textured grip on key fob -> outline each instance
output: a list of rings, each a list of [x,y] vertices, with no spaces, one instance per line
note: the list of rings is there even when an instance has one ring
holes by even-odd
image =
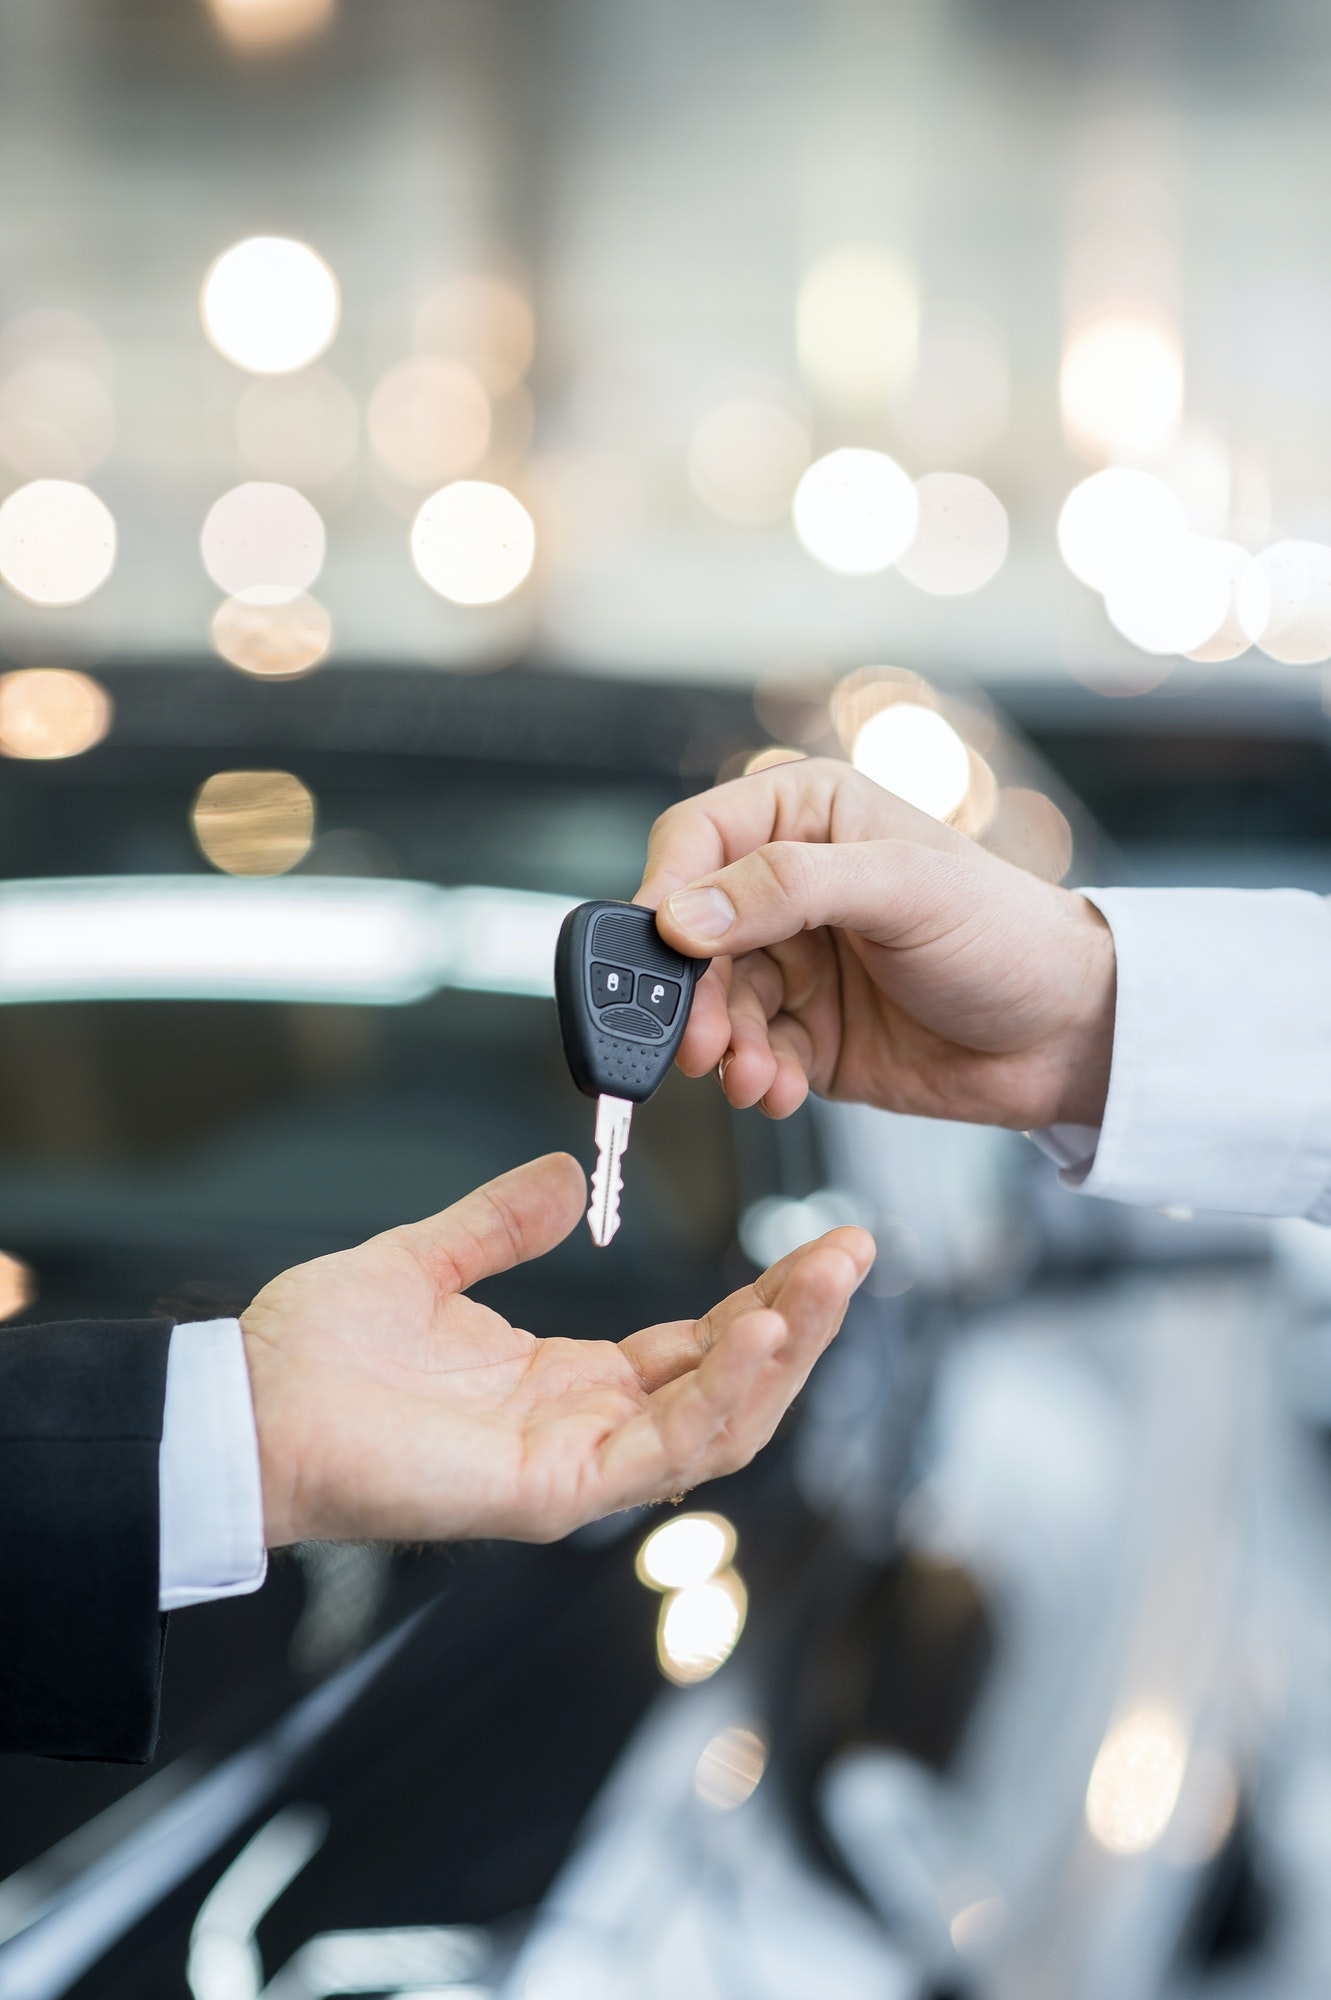
[[[580,904],[564,919],[555,959],[555,990],[561,1038],[569,1070],[578,1089],[592,1098],[607,1095],[641,1104],[653,1095],[670,1068],[688,1020],[694,988],[710,961],[685,958],[666,944],[657,931],[652,910],[608,900]]]

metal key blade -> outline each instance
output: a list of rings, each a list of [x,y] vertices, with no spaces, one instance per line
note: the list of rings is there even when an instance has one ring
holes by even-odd
[[[591,1203],[586,1216],[591,1234],[598,1247],[607,1247],[618,1229],[620,1221],[620,1197],[623,1185],[620,1159],[628,1146],[633,1108],[632,1102],[603,1094],[598,1100],[596,1128],[597,1164],[591,1181]]]

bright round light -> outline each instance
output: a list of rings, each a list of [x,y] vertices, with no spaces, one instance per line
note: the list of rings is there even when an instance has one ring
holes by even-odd
[[[898,397],[909,385],[916,363],[919,328],[919,298],[914,273],[891,249],[876,243],[850,243],[831,251],[811,267],[799,290],[796,312],[796,342],[800,365],[807,381],[818,394],[837,404],[862,407]]]
[[[919,588],[933,595],[960,595],[977,591],[996,575],[1006,558],[1009,539],[1008,517],[1000,501],[981,480],[966,475],[940,472],[928,475],[915,483],[920,519],[915,538],[898,562],[899,571]]]
[[[1198,535],[1186,534],[1168,538],[1159,545],[1137,548],[1131,559],[1118,564],[1103,596],[1108,617],[1121,634],[1143,650],[1156,655],[1182,654],[1204,645],[1222,628],[1230,606],[1230,566],[1225,545]]]
[[[263,479],[303,488],[320,488],[339,478],[355,462],[360,417],[354,396],[336,375],[326,368],[316,367],[291,376],[262,378],[249,383],[240,398],[235,418],[238,453],[247,467]]]
[[[0,382],[0,455],[17,473],[28,478],[51,477],[81,480],[110,453],[115,433],[115,406],[109,387],[98,371],[78,360],[52,357],[29,360]]]
[[[706,1513],[678,1514],[651,1531],[639,1549],[635,1567],[640,1580],[656,1590],[675,1589],[708,1580],[731,1561],[736,1545],[735,1528],[722,1516]]]
[[[308,673],[326,657],[332,643],[332,621],[324,605],[304,594],[278,605],[252,604],[228,597],[214,612],[210,628],[213,645],[221,657],[242,671],[262,679],[290,679]]]
[[[0,507],[0,575],[16,593],[39,605],[71,605],[87,599],[106,581],[114,567],[117,543],[114,519],[104,503],[85,486],[65,480],[41,479],[15,490]]]
[[[1093,1767],[1085,1802],[1087,1826],[1098,1843],[1114,1855],[1131,1855],[1146,1851],[1157,1842],[1170,1822],[1181,1789],[1187,1755],[1187,1741],[1178,1719],[1165,1709],[1145,1707],[1125,1717],[1105,1738]]]
[[[919,504],[913,483],[899,465],[885,454],[861,448],[840,448],[817,460],[803,475],[796,490],[793,507],[794,525],[804,547],[822,564],[842,574],[865,575],[883,571],[898,559],[914,537],[919,522]]]
[[[418,351],[462,362],[476,375],[490,396],[502,397],[515,388],[529,370],[535,349],[535,327],[531,304],[523,291],[507,278],[475,272],[441,281],[424,297],[413,318],[413,338]]]
[[[225,38],[237,48],[248,53],[262,53],[302,40],[327,26],[334,17],[336,0],[208,0],[211,13]]]
[[[373,451],[390,472],[409,485],[434,486],[471,471],[485,455],[491,436],[491,409],[485,390],[473,372],[462,364],[428,356],[407,360],[390,369],[379,381],[368,408],[368,430]]]
[[[1270,616],[1271,594],[1269,578],[1253,556],[1236,543],[1218,540],[1214,544],[1226,566],[1228,589],[1228,601],[1224,619],[1208,639],[1199,646],[1188,648],[1188,657],[1202,662],[1215,663],[1231,660],[1245,652],[1265,628]]]
[[[508,489],[487,482],[458,481],[431,496],[421,507],[411,531],[411,554],[421,576],[430,587],[452,602],[468,605],[495,603],[514,592],[530,573],[535,553],[535,531],[531,516]]]
[[[1137,317],[1106,315],[1083,326],[1066,345],[1060,375],[1060,392],[1065,428],[1071,443],[1095,456],[1109,456],[1159,447],[1176,431],[1182,412],[1184,393],[1183,359],[1176,340],[1155,322]]]
[[[1095,590],[1105,590],[1120,563],[1133,559],[1138,549],[1149,549],[1185,532],[1186,522],[1182,505],[1165,483],[1144,472],[1115,468],[1098,472],[1074,488],[1064,503],[1058,522],[1058,542],[1063,559],[1074,575]]]
[[[113,713],[112,701],[104,688],[90,676],[73,670],[54,668],[35,668],[15,671],[0,677],[0,753],[13,758],[40,760],[60,759],[83,753],[102,740],[110,729]]]
[[[1331,658],[1331,548],[1312,542],[1287,540],[1275,544],[1256,557],[1253,570],[1245,573],[1239,585],[1237,611],[1241,623],[1268,656],[1288,665],[1312,665]],[[1266,595],[1266,616],[1262,616],[1263,588]]]
[[[723,404],[703,417],[693,431],[688,450],[688,470],[693,489],[705,506],[723,519],[745,527],[779,521],[789,508],[796,485],[809,462],[810,444],[806,429],[781,405],[754,399],[740,399]]]
[[[292,774],[278,770],[239,770],[219,773],[208,779],[198,792],[191,808],[191,826],[202,853],[219,869],[232,875],[271,876],[286,872],[302,860],[313,842],[316,803],[308,789]]]
[[[201,307],[205,331],[219,351],[242,368],[261,374],[285,374],[307,365],[326,349],[336,333],[340,312],[339,289],[333,272],[311,247],[300,242],[278,237],[253,237],[234,246],[215,261],[204,282]]]
[[[317,509],[293,487],[264,482],[249,482],[231,490],[216,502],[206,518],[200,540],[205,569],[218,587],[252,605],[279,604],[294,598],[313,584],[323,567],[326,531]]]
[[[663,1673],[678,1685],[694,1684],[712,1675],[733,1651],[743,1629],[747,1610],[747,1592],[735,1571],[729,1568],[710,1580],[687,1586],[664,1599],[658,1624],[658,1657]]]
[[[966,745],[944,717],[934,710],[907,702],[896,702],[866,719],[855,739],[851,758],[855,768],[911,805],[937,819],[946,820],[961,805],[970,784],[970,760]]]

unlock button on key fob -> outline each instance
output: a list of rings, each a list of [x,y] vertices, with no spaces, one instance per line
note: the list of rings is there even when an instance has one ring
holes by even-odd
[[[590,968],[593,1003],[598,1009],[615,1005],[623,1005],[633,999],[634,975],[633,970],[595,961]]]
[[[668,1027],[673,1020],[680,1000],[681,988],[678,983],[648,974],[639,974],[637,982],[636,1004]]]

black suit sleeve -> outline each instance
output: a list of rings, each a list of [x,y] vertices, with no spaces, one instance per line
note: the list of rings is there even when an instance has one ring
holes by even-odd
[[[171,1320],[0,1328],[0,1750],[124,1762],[147,1762],[155,1746],[165,1621],[159,1614],[159,1457]]]

